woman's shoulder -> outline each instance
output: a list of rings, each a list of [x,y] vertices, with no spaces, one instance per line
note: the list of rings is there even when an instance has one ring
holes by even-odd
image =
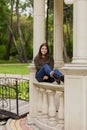
[[[37,55],[34,57],[34,61],[38,62],[38,61],[42,59]]]
[[[34,60],[38,59],[38,55],[37,54],[34,58]]]

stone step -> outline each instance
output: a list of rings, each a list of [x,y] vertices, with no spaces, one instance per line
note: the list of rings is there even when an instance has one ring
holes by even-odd
[[[27,118],[25,116],[24,118],[18,119],[9,119],[7,122],[6,126],[6,130],[41,130],[38,128],[34,125],[32,125],[32,126],[27,124]],[[2,128],[1,130],[3,130]]]
[[[0,130],[6,130],[6,121],[0,120]]]

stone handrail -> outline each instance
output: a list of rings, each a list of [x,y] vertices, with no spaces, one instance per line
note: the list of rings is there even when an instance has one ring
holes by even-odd
[[[59,86],[56,82],[51,83],[41,82],[37,82],[39,81],[35,80],[35,76],[36,70],[34,64],[32,63],[30,67],[29,65],[30,75],[30,103],[29,114],[27,116],[28,120],[28,124],[34,124],[40,128],[40,129],[45,130],[64,130],[64,85],[62,82]]]
[[[63,92],[64,91],[64,87],[63,84],[58,85],[58,84],[54,82],[54,83],[39,82],[35,81],[33,83],[36,87],[45,89],[49,89],[55,91],[53,90],[58,91],[62,91]]]
[[[48,130],[53,129],[51,130],[56,130],[60,129],[63,130],[64,128],[64,85],[62,84],[58,85],[56,82],[52,83],[39,82],[35,80],[36,81],[33,81],[34,86],[37,90],[38,95],[37,100],[38,98],[37,113],[37,121],[39,121],[40,122],[39,127],[40,127],[42,121],[42,126],[44,121],[44,123],[47,127]],[[57,95],[59,98],[59,106],[60,107],[56,108],[56,103],[54,102],[58,102],[55,99],[56,93],[58,93],[58,95]]]

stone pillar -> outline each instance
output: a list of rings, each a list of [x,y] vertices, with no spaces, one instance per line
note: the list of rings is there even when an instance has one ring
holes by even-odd
[[[74,43],[73,55],[73,59],[72,63],[87,63],[87,12],[86,14],[87,10],[87,0],[74,0],[74,6],[73,4],[74,8],[74,15],[73,19],[74,18],[73,22],[74,30],[74,35],[73,33],[74,39],[73,37],[74,42],[73,45]]]
[[[34,25],[33,23],[34,27],[33,25],[34,30],[33,39],[34,37],[33,51],[33,57],[35,57],[41,44],[45,42],[45,1],[43,0],[34,0]]]
[[[63,0],[54,0],[54,55],[55,67],[57,68],[63,66],[64,62],[63,59]]]
[[[65,127],[64,125],[65,130],[87,130],[87,13],[86,15],[87,9],[87,0],[73,0],[74,13],[73,18],[74,18],[73,23],[74,28],[73,41],[74,43],[73,48],[73,59],[72,64],[66,64],[63,68],[63,72],[65,76],[64,93],[64,118],[65,116],[64,121]]]
[[[33,46],[33,58],[36,56],[39,50],[40,45],[44,42],[45,42],[45,1],[43,0],[34,0],[34,21],[33,26],[34,24],[33,29],[34,27],[33,34],[33,39],[34,37]],[[29,86],[30,94],[30,100],[29,98],[30,102],[30,106],[29,110],[28,123],[30,123],[34,122],[33,119],[34,118],[36,117],[38,113],[37,112],[37,106],[38,108],[37,103],[38,92],[37,90],[33,84],[33,82],[35,78],[35,71],[36,73],[35,67],[33,62],[29,67],[30,71],[30,79],[29,83],[30,82]]]
[[[87,66],[85,67],[86,66],[82,66],[74,65],[76,66],[72,65],[74,66],[70,65],[68,65],[63,68],[64,70],[65,76],[64,93],[64,118],[65,130],[87,130]]]
[[[29,84],[29,109],[28,120],[28,124],[32,124],[34,122],[34,118],[36,118],[38,114],[38,106],[37,102],[38,98],[38,91],[36,87],[34,86],[33,82],[35,75],[35,68],[34,64],[31,64],[29,67],[30,74],[29,79],[30,77]]]

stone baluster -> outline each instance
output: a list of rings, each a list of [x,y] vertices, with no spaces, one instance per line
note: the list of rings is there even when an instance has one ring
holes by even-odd
[[[47,94],[45,89],[41,89],[43,96],[42,111],[42,115],[43,119],[47,119],[48,117],[48,99]]]
[[[55,98],[55,94],[56,92],[51,90],[47,90],[48,94],[49,102],[49,109],[48,114],[49,116],[48,125],[53,126],[57,125],[56,116],[56,111]]]
[[[60,101],[58,113],[58,123],[63,124],[64,124],[64,95],[63,91],[60,95],[59,93],[59,100],[60,98],[59,102]]]
[[[42,89],[37,88],[38,92],[38,116],[41,116],[42,114],[42,100],[43,96],[41,90]]]

